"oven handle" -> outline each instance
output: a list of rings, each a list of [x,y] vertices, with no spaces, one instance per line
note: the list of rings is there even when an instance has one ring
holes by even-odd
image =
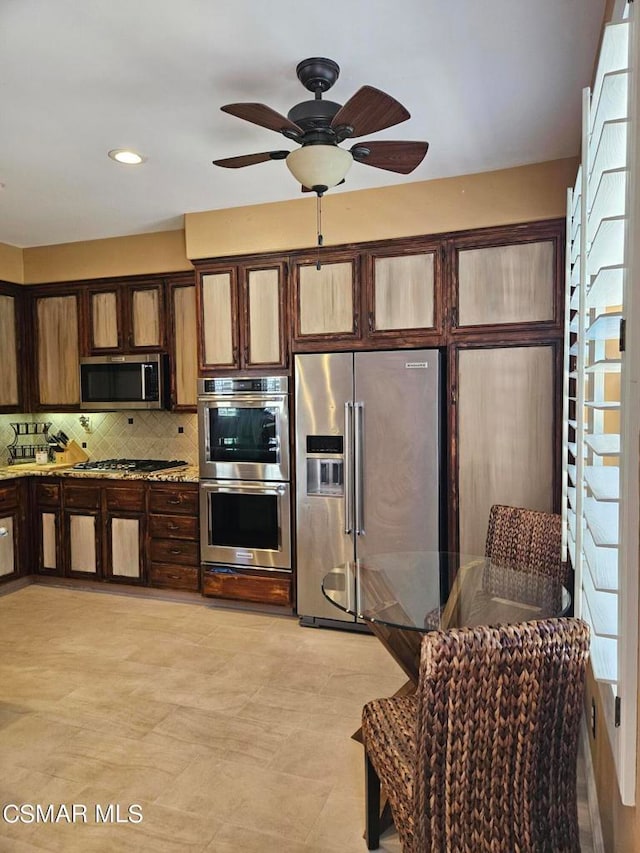
[[[353,510],[351,449],[353,425],[353,406],[351,402],[345,402],[344,407],[345,426],[344,445],[344,491],[345,519],[344,534],[351,534],[353,529]]]
[[[282,407],[287,402],[288,394],[263,396],[239,395],[203,396],[199,397],[198,401],[206,407],[236,407],[240,404],[248,404],[253,407],[271,405]]]
[[[200,480],[200,485],[201,489],[207,492],[228,493],[249,493],[256,492],[261,494],[276,495],[281,496],[285,494],[287,487],[283,484],[277,484],[272,487],[265,487],[264,482],[246,482],[232,481],[222,484],[208,482]]]

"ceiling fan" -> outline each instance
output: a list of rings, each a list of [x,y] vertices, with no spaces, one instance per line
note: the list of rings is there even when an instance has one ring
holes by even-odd
[[[239,168],[272,160],[285,160],[289,169],[302,186],[302,191],[314,191],[319,197],[331,187],[341,184],[354,161],[380,169],[407,175],[419,165],[427,153],[428,143],[416,141],[366,141],[357,143],[348,150],[339,146],[344,140],[376,132],[407,120],[411,116],[403,105],[389,95],[372,86],[363,86],[344,105],[322,99],[322,95],[332,87],[338,78],[340,70],[337,63],[327,58],[316,57],[302,60],[296,68],[297,77],[305,88],[314,93],[314,99],[304,101],[291,108],[286,117],[266,105],[258,103],[235,103],[222,106],[222,111],[279,133],[302,146],[292,151],[278,150],[214,160],[215,165],[227,168]]]

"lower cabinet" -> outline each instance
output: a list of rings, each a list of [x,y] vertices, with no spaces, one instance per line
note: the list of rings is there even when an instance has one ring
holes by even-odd
[[[74,577],[102,578],[101,493],[101,484],[96,481],[65,481],[62,488],[63,548],[63,564],[66,575]]]
[[[105,568],[104,573],[105,579],[130,583],[143,583],[145,576],[146,496],[145,483],[138,481],[103,486],[103,525]]]
[[[75,481],[49,478],[34,482],[33,501],[35,521],[36,569],[37,573],[140,584],[145,582],[146,486],[143,481],[120,482],[116,485],[104,481],[92,480]]]
[[[199,547],[198,484],[151,483],[149,487],[148,500],[149,516],[148,582],[151,586],[195,591],[199,590],[199,566],[200,562]]]
[[[25,529],[24,520],[24,512],[26,483],[15,480],[0,486],[0,583],[17,577],[22,573],[25,563],[25,555],[26,537],[22,534]]]
[[[60,575],[64,574],[62,558],[62,532],[61,485],[57,479],[33,479],[32,500],[34,522],[35,562],[35,571],[40,574],[47,574]]]
[[[292,582],[291,573],[287,572],[233,569],[220,567],[219,569],[207,568],[203,570],[203,594],[214,597],[238,600],[257,603],[291,606],[292,588]]]

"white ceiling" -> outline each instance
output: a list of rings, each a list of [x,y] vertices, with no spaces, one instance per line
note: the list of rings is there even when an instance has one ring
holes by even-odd
[[[301,197],[299,188],[283,162],[269,162],[233,171],[212,166],[211,159],[296,146],[280,135],[221,112],[218,107],[229,102],[262,102],[284,114],[296,103],[312,97],[295,78],[296,63],[309,56],[328,56],[341,65],[341,76],[327,97],[342,104],[365,83],[382,89],[401,101],[412,113],[409,121],[368,138],[429,140],[427,159],[407,178],[355,163],[343,188],[350,190],[471,173],[577,155],[579,150],[581,88],[590,82],[605,0],[323,0],[309,4],[303,0],[147,0],[0,0],[0,184],[0,241],[23,247],[180,228],[183,213]],[[107,158],[108,149],[131,146],[149,158],[141,167],[120,166]]]

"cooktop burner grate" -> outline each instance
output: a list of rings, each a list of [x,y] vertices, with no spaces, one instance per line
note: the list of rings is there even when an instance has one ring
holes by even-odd
[[[73,469],[93,471],[125,471],[152,472],[182,467],[186,467],[188,463],[182,460],[122,459],[109,459],[105,460],[93,460],[77,463]]]

